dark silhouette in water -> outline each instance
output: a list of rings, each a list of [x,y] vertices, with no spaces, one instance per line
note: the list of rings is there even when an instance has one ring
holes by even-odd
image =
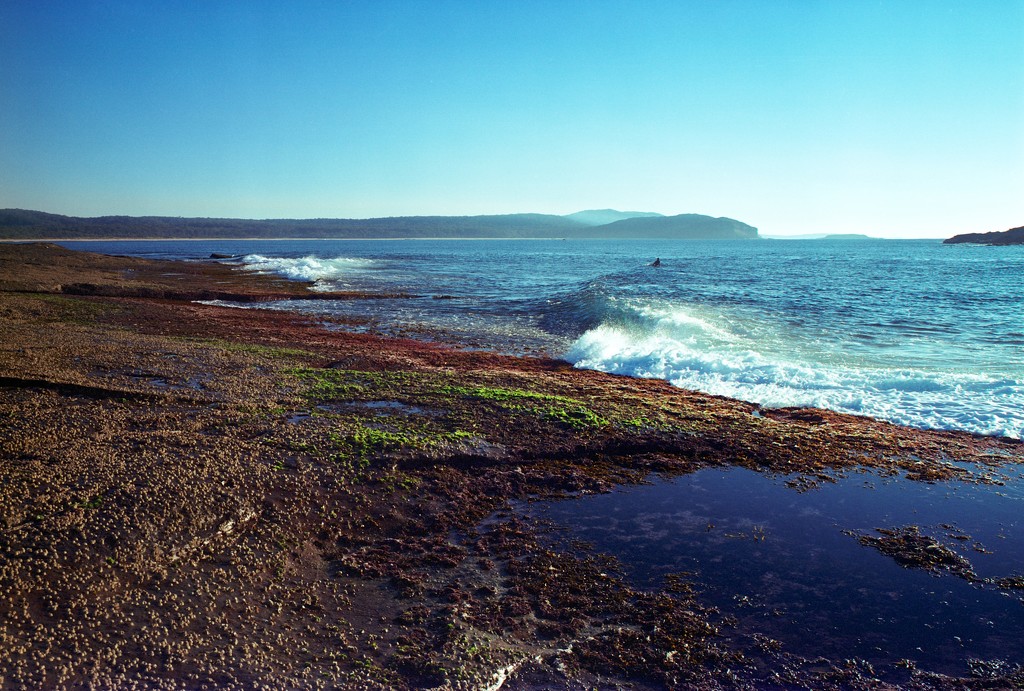
[[[661,262],[660,257],[655,259],[655,261],[650,265],[654,267],[659,267],[661,266]]]

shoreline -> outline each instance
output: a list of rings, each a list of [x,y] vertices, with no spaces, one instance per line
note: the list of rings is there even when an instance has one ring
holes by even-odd
[[[236,310],[190,302],[191,293],[220,290],[243,296],[295,293],[303,284],[217,265],[108,257],[51,246],[7,244],[0,247],[0,410],[7,427],[0,438],[0,553],[0,639],[0,686],[252,686],[323,688],[416,688],[428,686],[559,688],[615,684],[651,688],[769,683],[773,673],[797,686],[869,685],[874,674],[838,661],[803,660],[791,651],[757,651],[717,632],[728,624],[702,604],[691,577],[683,575],[652,592],[635,588],[619,567],[599,554],[554,550],[513,507],[519,501],[573,497],[709,467],[738,467],[788,477],[809,487],[848,472],[894,473],[924,482],[984,482],[989,469],[1024,462],[1024,445],[1015,440],[909,428],[816,409],[772,409],[681,389],[662,382],[574,369],[564,361],[504,355],[325,329],[310,317],[266,310]],[[916,688],[941,688],[964,680],[911,673]],[[1005,684],[1022,682],[1019,671],[1006,670]],[[68,286],[93,286],[90,294],[68,293]]]
[[[1022,439],[1021,418],[1001,411],[1000,394],[977,390],[964,377],[980,377],[982,381],[1001,376],[1014,377],[1013,368],[993,369],[980,368],[952,370],[947,366],[888,358],[869,359],[870,365],[852,364],[839,365],[831,358],[822,358],[813,350],[788,360],[786,348],[772,354],[766,372],[718,374],[716,358],[731,357],[713,347],[707,355],[712,359],[691,369],[692,363],[677,371],[656,359],[666,354],[656,350],[638,355],[633,349],[628,358],[638,360],[625,366],[608,354],[601,333],[609,324],[598,330],[577,324],[571,338],[555,337],[544,328],[529,334],[529,347],[517,348],[511,336],[504,340],[486,336],[474,339],[470,336],[454,337],[436,324],[421,328],[415,323],[391,323],[385,318],[368,332],[384,335],[417,338],[463,347],[470,345],[508,354],[525,354],[570,358],[582,366],[633,376],[661,376],[682,386],[735,398],[767,407],[820,407],[922,429],[957,430],[984,435],[999,435]],[[311,302],[378,297],[388,299],[462,298],[466,295],[431,295],[408,292],[386,292],[389,287],[376,280],[357,291],[327,292],[315,282],[312,289],[296,276],[319,276],[327,287],[349,270],[338,268],[314,243],[303,250],[317,256],[299,259],[296,253],[274,254],[269,244],[265,247],[273,258],[268,269],[261,265],[265,257],[254,263],[244,260],[247,252],[257,251],[246,241],[240,241],[245,247],[213,242],[204,252],[193,251],[184,243],[171,254],[196,262],[221,261],[232,267],[241,266],[259,271],[268,271],[292,282],[293,291],[259,297],[240,297],[229,294],[195,294],[197,300],[218,300],[230,308],[230,301],[247,310],[256,302],[295,298]],[[791,386],[775,372],[788,366],[807,367],[829,383]],[[377,268],[392,266],[391,253],[382,244],[375,253],[350,255],[339,245],[335,250],[360,267],[370,264]],[[891,372],[919,380],[924,389],[915,388],[917,381],[895,398],[884,379]],[[107,247],[106,252],[160,258],[164,249],[151,243],[147,253],[129,244]],[[753,318],[765,321],[773,332],[780,326],[768,310]],[[323,311],[309,305],[287,303],[277,308]],[[93,250],[87,243],[69,243],[70,249]],[[842,332],[831,322],[822,324],[822,328],[837,333]],[[684,299],[672,309],[693,309]],[[93,290],[70,290],[74,294],[100,294]],[[533,314],[532,319],[549,319],[542,310]],[[921,392],[931,390],[952,392],[930,396]],[[184,299],[187,295],[179,291],[165,296]],[[968,394],[953,394],[961,386],[968,387]],[[940,415],[934,412],[937,408],[950,409],[950,413]],[[338,310],[351,314],[351,309],[341,305]],[[365,315],[368,308],[359,307],[354,310]],[[643,328],[651,328],[649,320],[644,317]],[[291,239],[277,238],[283,244],[292,243]],[[755,383],[761,377],[770,384]],[[581,350],[573,350],[582,343],[587,345]],[[310,266],[306,266],[309,259],[317,260]],[[420,309],[430,313],[430,307]]]
[[[642,240],[646,238],[570,237],[504,237],[500,236],[478,237],[452,237],[448,236],[426,237],[352,237],[336,238],[314,237],[136,237],[106,237],[72,238],[49,237],[33,238],[0,238],[0,244],[91,242],[197,242],[242,241],[252,242],[265,241],[355,241],[359,242],[380,241],[548,241],[554,242],[585,241],[617,241]],[[870,236],[865,239],[869,241],[882,241],[943,242],[943,237],[899,237],[887,238]],[[753,240],[790,241],[824,240],[831,242],[837,241],[826,236],[812,238],[776,235],[778,236],[760,236]],[[982,246],[992,246],[992,243],[957,243]],[[699,242],[730,240],[695,240]],[[691,241],[682,238],[681,242]]]

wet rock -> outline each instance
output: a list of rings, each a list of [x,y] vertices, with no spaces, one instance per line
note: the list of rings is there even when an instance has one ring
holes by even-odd
[[[971,582],[979,581],[969,561],[933,538],[921,533],[918,526],[907,526],[893,529],[875,529],[879,536],[850,534],[855,536],[861,544],[871,547],[890,557],[899,564],[907,568],[918,568],[934,573],[948,572]]]

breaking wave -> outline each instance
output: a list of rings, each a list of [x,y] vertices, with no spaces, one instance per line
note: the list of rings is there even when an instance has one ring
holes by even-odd
[[[679,387],[740,399],[769,407],[815,407],[868,416],[918,428],[958,430],[1017,438],[1024,438],[1024,379],[935,369],[908,364],[913,358],[893,358],[892,363],[860,361],[818,339],[760,319],[657,299],[610,300],[607,318],[578,337],[565,356],[577,367],[667,381]]]
[[[257,254],[250,254],[241,258],[241,269],[262,273],[273,273],[292,280],[312,282],[317,287],[324,287],[344,280],[356,272],[373,266],[376,262],[370,259],[339,257],[326,259],[310,255],[298,258],[269,257]]]

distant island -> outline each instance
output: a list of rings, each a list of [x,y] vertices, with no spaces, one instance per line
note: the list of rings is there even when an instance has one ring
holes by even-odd
[[[667,216],[650,212],[623,212],[610,209],[582,211],[564,216],[531,213],[467,216],[418,216],[360,219],[250,219],[108,216],[89,218],[75,217],[22,209],[1,209],[0,214],[0,240],[60,239],[69,240],[154,238],[159,239],[292,238],[344,239],[361,238],[560,238],[573,239],[596,238],[723,239],[758,239],[758,229],[735,219],[694,214]]]
[[[942,244],[979,244],[999,246],[1024,244],[1024,225],[1004,231],[998,231],[982,233],[978,233],[960,234],[948,239],[944,240]]]
[[[848,233],[843,234],[829,234],[820,239],[828,240],[851,241],[859,241],[877,239],[864,234]]]
[[[779,240],[827,240],[850,241],[873,240],[883,239],[863,234],[845,233],[847,234],[829,234],[818,233],[814,234],[808,234],[790,235],[784,236],[780,235],[760,236],[766,239]]]

